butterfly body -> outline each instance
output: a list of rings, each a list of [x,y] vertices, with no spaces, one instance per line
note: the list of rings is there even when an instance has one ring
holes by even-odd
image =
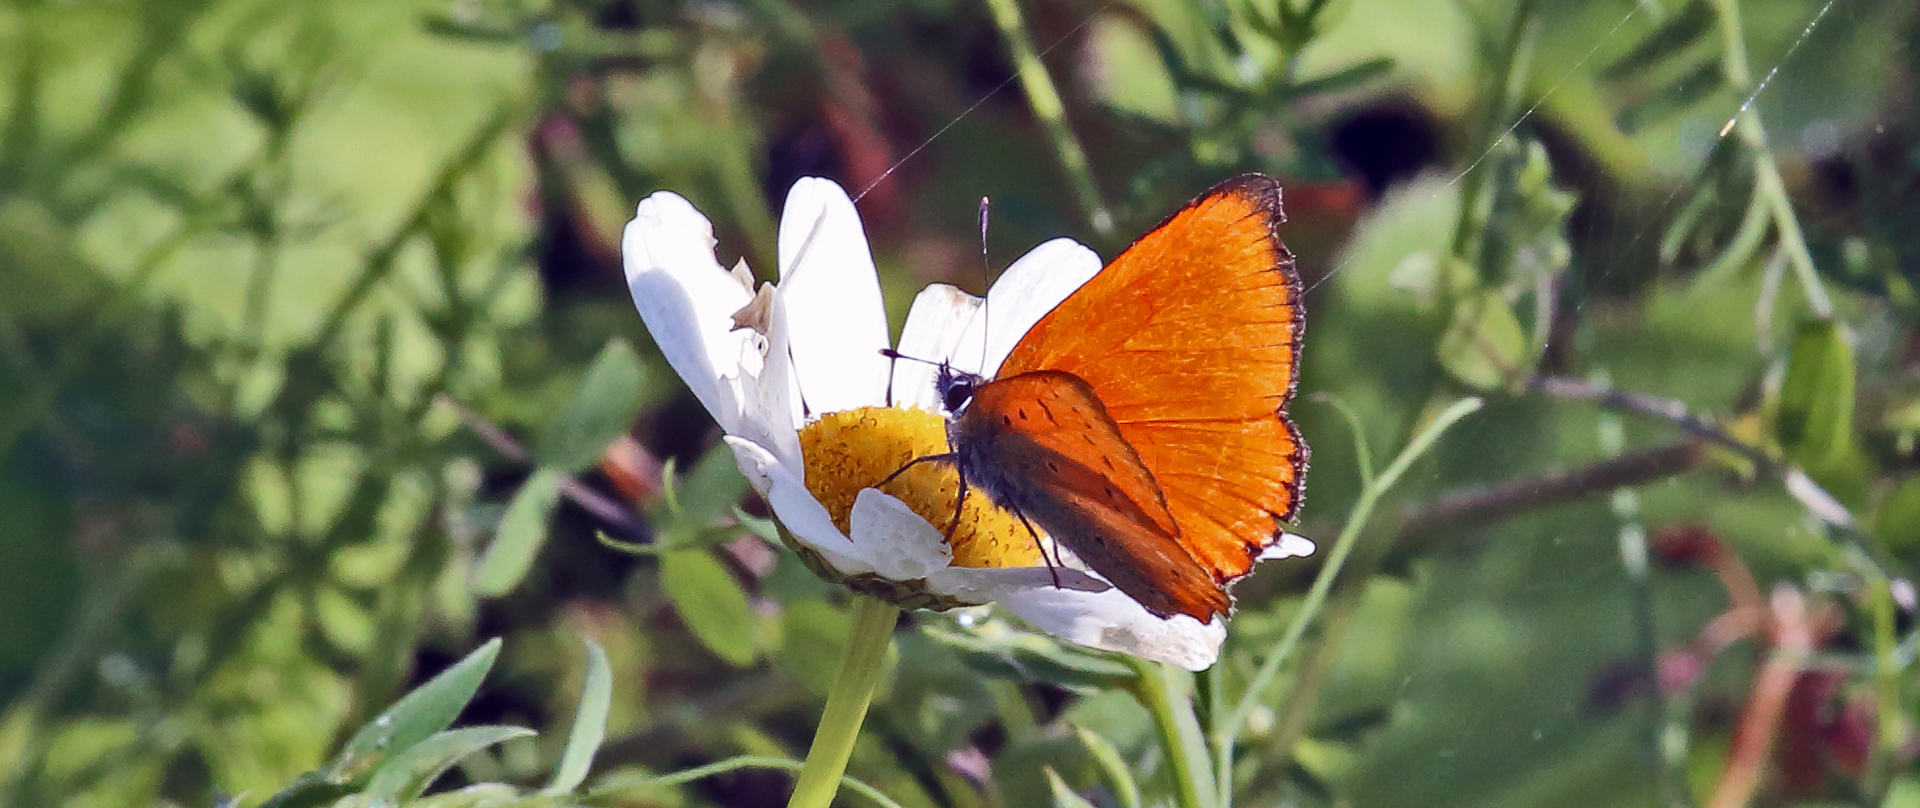
[[[959,467],[962,496],[974,489],[1047,535],[1156,616],[1188,615],[1204,623],[1232,610],[1227,585],[1247,573],[1297,510],[1308,452],[1284,410],[1294,391],[1301,331],[1299,277],[1274,228],[1281,219],[1278,184],[1266,177],[1251,174],[1216,186],[1149,232],[1027,330],[990,380],[942,366],[935,382],[948,415],[949,455],[938,458]]]

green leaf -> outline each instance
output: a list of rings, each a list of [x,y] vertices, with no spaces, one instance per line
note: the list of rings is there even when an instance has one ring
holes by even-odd
[[[1053,767],[1049,766],[1044,769],[1053,797],[1053,804],[1058,808],[1095,808],[1092,803],[1075,793],[1071,788],[1058,774]]]
[[[730,664],[740,666],[751,664],[756,656],[752,632],[752,613],[745,593],[724,566],[709,553],[699,550],[685,550],[665,553],[660,556],[660,580],[676,611],[692,633],[705,647]]]
[[[1520,370],[1526,354],[1527,340],[1522,327],[1512,309],[1497,292],[1472,293],[1456,307],[1452,322],[1439,341],[1438,354],[1442,367],[1459,382],[1478,391],[1501,387]]]
[[[604,739],[612,692],[612,675],[606,652],[590,639],[585,641],[588,664],[582,695],[566,747],[552,781],[543,792],[549,794],[565,794],[575,791],[587,776],[594,755]]]
[[[1846,459],[1853,447],[1853,422],[1856,384],[1852,345],[1841,325],[1826,321],[1809,321],[1797,329],[1781,388],[1776,423],[1776,437],[1791,460],[1812,470]]]
[[[498,656],[502,640],[495,638],[434,678],[409,693],[357,732],[329,768],[326,780],[337,783],[350,782],[371,771],[382,762],[409,749],[449,726],[471,699]]]
[[[1075,733],[1086,748],[1099,770],[1102,780],[1113,793],[1121,808],[1140,808],[1141,796],[1139,788],[1133,777],[1132,771],[1114,745],[1105,738],[1085,728],[1075,726]]]
[[[733,451],[723,443],[704,454],[686,474],[680,476],[676,484],[677,500],[682,514],[704,526],[731,513],[747,491],[749,485],[740,473]]]
[[[1179,119],[1178,89],[1168,71],[1166,62],[1157,50],[1153,35],[1139,22],[1124,15],[1103,15],[1095,16],[1087,36],[1087,48],[1099,62],[1104,80],[1094,83],[1093,90],[1098,100],[1122,113],[1141,117],[1166,125],[1175,125]]]
[[[670,462],[663,473],[664,487],[663,506],[652,515],[656,528],[655,544],[666,550],[697,549],[737,535],[736,531],[716,531],[710,529],[718,520],[738,513],[738,505],[749,487],[739,471],[731,449],[723,444],[710,450],[684,474],[677,474]]]
[[[558,502],[562,473],[544,468],[535,472],[514,496],[496,530],[494,539],[480,559],[473,574],[473,591],[481,597],[500,597],[515,588],[525,577],[546,540],[552,513]]]
[[[534,732],[526,728],[507,726],[477,726],[437,733],[393,758],[376,772],[362,796],[368,805],[394,805],[417,798],[438,777],[461,760],[478,751],[513,738],[532,736]]]
[[[625,339],[615,337],[599,352],[573,396],[542,429],[535,446],[535,459],[540,466],[572,472],[592,465],[599,460],[608,445],[627,431],[637,410],[644,383],[644,365]]]

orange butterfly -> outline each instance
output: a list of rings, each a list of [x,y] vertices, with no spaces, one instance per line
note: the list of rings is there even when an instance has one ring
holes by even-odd
[[[949,453],[914,459],[950,463],[960,471],[960,502],[975,488],[1028,526],[1042,529],[1108,581],[1160,618],[1186,613],[1204,624],[1232,609],[1227,586],[1247,573],[1298,511],[1309,451],[1285,411],[1296,387],[1302,333],[1301,284],[1290,253],[1274,231],[1283,218],[1279,183],[1262,175],[1245,175],[1217,185],[1151,230],[1036,323],[1017,343],[991,380],[941,364],[935,382],[949,414]]]

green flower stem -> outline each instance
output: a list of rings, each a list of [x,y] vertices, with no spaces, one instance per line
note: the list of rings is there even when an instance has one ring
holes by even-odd
[[[1018,78],[1033,110],[1051,140],[1073,191],[1095,230],[1103,236],[1111,235],[1114,226],[1113,217],[1102,200],[1084,149],[1066,121],[1063,102],[1045,67],[1026,27],[1016,0],[987,0],[987,4],[1014,61]]]
[[[790,801],[789,808],[828,808],[836,795],[873,695],[884,669],[886,655],[900,610],[892,604],[865,596],[856,599],[852,625],[839,671],[829,693],[822,718]]]
[[[1397,457],[1378,477],[1366,480],[1363,489],[1294,620],[1248,684],[1236,708],[1224,721],[1215,740],[1216,776],[1221,804],[1230,804],[1233,751],[1240,731],[1315,617],[1325,604],[1334,582],[1370,519],[1375,506],[1417,459],[1433,446],[1444,432],[1463,417],[1482,408],[1482,399],[1470,397],[1456,401],[1441,412],[1405,446]]]
[[[1199,722],[1193,712],[1189,689],[1181,679],[1183,672],[1170,665],[1129,658],[1138,675],[1133,682],[1134,696],[1151,712],[1174,782],[1176,799],[1180,808],[1215,808],[1211,796],[1214,792],[1207,766],[1207,750]]]

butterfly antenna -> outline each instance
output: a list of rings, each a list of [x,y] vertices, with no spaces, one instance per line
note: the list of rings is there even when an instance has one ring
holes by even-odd
[[[937,361],[903,354],[891,348],[883,348],[878,352],[882,355],[890,359],[911,361],[936,366],[943,364]]]
[[[986,367],[988,357],[990,314],[989,300],[993,279],[988,254],[987,236],[989,220],[989,197],[982,196],[979,208],[979,217],[981,256],[983,277],[987,283],[982,296],[982,314],[980,375],[991,375],[994,369]]]

